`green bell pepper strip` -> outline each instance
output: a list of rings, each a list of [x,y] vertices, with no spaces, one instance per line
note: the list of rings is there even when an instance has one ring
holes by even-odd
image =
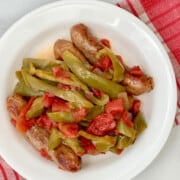
[[[89,110],[85,118],[85,120],[90,121],[97,116],[103,113],[104,111],[104,106],[95,106]]]
[[[36,68],[44,69],[49,68],[55,66],[60,66],[64,63],[63,62],[56,60],[48,59],[44,59],[28,58],[24,58],[23,60],[23,64],[22,68],[27,70],[29,68],[29,64],[33,64]]]
[[[79,140],[76,138],[67,138],[63,140],[64,143],[70,147],[71,147],[74,152],[78,155],[82,155],[85,151],[81,145],[80,144]]]
[[[90,121],[83,120],[79,122],[79,125],[83,127],[86,127],[87,129],[88,125],[89,127]]]
[[[44,93],[41,91],[37,91],[33,89],[30,87],[26,86],[25,82],[21,81],[22,82],[18,82],[15,87],[14,91],[14,95],[16,93],[20,95],[29,97],[36,96],[43,96]]]
[[[50,137],[48,143],[48,149],[49,151],[54,149],[60,145],[62,141],[61,136],[62,138],[61,132],[60,134],[60,130],[59,132],[56,128],[53,128],[51,131]]]
[[[116,148],[119,149],[124,149],[128,147],[129,145],[133,144],[133,140],[129,137],[125,136],[119,136],[117,141]]]
[[[80,81],[79,80],[76,76],[69,72],[70,74],[70,79],[66,78],[57,77],[57,78],[53,76],[52,72],[44,71],[45,70],[36,69],[35,71],[35,75],[40,78],[42,79],[51,80],[49,81],[59,82],[67,85],[71,85],[77,87],[81,89],[86,93],[90,92],[88,88],[85,84]],[[107,103],[109,100],[109,96],[105,94],[103,94],[103,95],[100,99],[95,97],[96,96],[92,96],[89,100],[95,104],[99,105],[103,105]]]
[[[67,65],[71,70],[82,82],[86,84],[90,87],[95,88],[104,92],[108,94],[111,98],[115,98],[117,97],[119,92],[125,91],[125,87],[118,84],[107,79],[101,77],[87,70],[80,60],[71,53],[69,51],[65,51],[64,53],[63,51],[62,57],[65,62]]]
[[[105,48],[99,51],[98,51],[97,55],[97,59],[101,58],[100,57],[105,55],[109,56],[112,62],[113,66],[113,78],[112,80],[116,82],[119,82],[123,80],[124,76],[124,69],[123,65],[122,65],[114,54],[110,49],[105,47]]]
[[[118,132],[124,135],[130,137],[133,141],[135,138],[136,133],[135,129],[128,126],[123,122],[121,121],[122,120],[118,121],[116,128]]]
[[[26,116],[29,120],[30,119],[33,118],[38,117],[43,113],[44,107],[43,101],[43,97],[37,97],[33,102],[33,103],[29,110],[27,111]]]
[[[93,106],[93,104],[87,100],[79,93],[75,91],[68,91],[60,89],[55,86],[49,84],[41,80],[30,75],[27,71],[23,70],[22,71],[23,78],[27,86],[28,86],[34,89],[34,90],[38,90],[48,92],[54,94],[54,95],[63,99],[70,102],[75,102],[75,103],[80,105],[80,106],[88,108],[92,108]]]
[[[22,76],[21,71],[16,71],[16,77],[20,82],[23,81],[23,77]]]
[[[95,146],[98,151],[101,152],[107,152],[111,147],[115,146],[117,139],[117,138],[118,137],[114,136],[115,137],[107,135],[103,136],[102,137],[89,134],[86,132],[82,130],[80,130],[79,133],[79,135],[85,137],[87,139],[92,140],[92,142]]]
[[[136,136],[137,136],[143,132],[147,127],[147,125],[143,116],[141,112],[139,112],[136,116],[134,120],[134,124],[136,131]]]
[[[61,112],[53,112],[47,113],[47,115],[48,117],[56,122],[66,122],[70,123],[75,121],[75,119],[72,113],[63,111]]]

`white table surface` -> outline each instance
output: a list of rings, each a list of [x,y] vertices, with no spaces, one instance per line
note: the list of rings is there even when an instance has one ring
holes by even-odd
[[[173,128],[171,133],[166,144],[162,150],[157,158],[140,174],[135,178],[132,180],[161,180],[159,179],[168,180],[179,180],[180,178],[180,171],[179,173],[180,167],[180,126]],[[43,5],[54,1],[55,0],[0,0],[0,38],[6,30],[17,20],[28,12]],[[119,0],[103,0],[108,2],[113,3],[117,2]]]

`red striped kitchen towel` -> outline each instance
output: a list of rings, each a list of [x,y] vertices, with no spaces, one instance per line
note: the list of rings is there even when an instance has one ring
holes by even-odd
[[[176,80],[177,84],[178,92],[177,113],[175,119],[175,123],[177,126],[180,122],[180,0],[123,0],[123,1],[116,3],[116,5],[127,10],[133,14],[147,24],[154,32],[160,40],[164,46],[168,53],[170,58],[173,65],[176,76]],[[12,169],[10,168],[2,158],[0,158],[0,180],[23,180],[23,178],[19,175]]]

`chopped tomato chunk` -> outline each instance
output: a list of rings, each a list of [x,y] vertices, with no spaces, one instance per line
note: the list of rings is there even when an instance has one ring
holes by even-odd
[[[101,43],[105,46],[109,48],[111,48],[110,41],[107,39],[101,39]]]
[[[123,102],[124,101],[120,98],[118,99],[116,99],[111,101],[106,104],[105,108],[105,112],[108,113],[113,114],[111,115],[116,115],[122,113],[124,109]]]
[[[46,108],[51,107],[52,104],[54,100],[55,96],[53,94],[49,93],[45,93],[43,97],[43,99],[44,107],[48,107]]]
[[[70,73],[66,71],[62,68],[58,66],[56,66],[52,68],[53,76],[57,78],[59,77],[66,78],[70,78]]]
[[[45,159],[50,159],[50,156],[48,154],[46,149],[43,148],[39,150],[40,153],[42,157],[47,158]]]
[[[52,112],[58,112],[63,111],[70,112],[71,110],[69,106],[68,102],[65,101],[58,98],[57,98],[53,101],[52,106]]]
[[[64,122],[60,123],[59,122],[58,127],[62,133],[63,133],[64,137],[69,138],[74,138],[78,137],[78,129],[79,131],[78,126],[76,123],[62,123]]]
[[[93,88],[91,88],[93,92],[94,95],[98,97],[101,97],[103,94],[103,92],[97,89]]]
[[[131,115],[128,111],[124,111],[121,116],[121,120],[128,126],[130,127],[134,127],[134,125],[132,121],[132,113]]]
[[[82,109],[78,109],[73,112],[73,116],[74,116],[76,122],[78,122],[82,120],[83,120],[87,113],[87,109],[85,108],[80,108]]]
[[[137,99],[133,101],[132,110],[134,114],[136,114],[140,111],[141,101]]]
[[[93,134],[98,136],[102,136],[104,135],[115,128],[116,124],[116,122],[111,114],[103,113],[105,114],[101,114],[94,118],[88,127],[87,130],[88,133]]]
[[[130,69],[130,74],[134,75],[135,76],[140,77],[144,74],[143,73],[140,67],[139,66],[135,66]]]
[[[112,63],[110,58],[108,57],[110,56],[102,56],[104,57],[100,58],[96,65],[96,67],[97,67],[104,71],[108,71],[111,67],[112,69]]]

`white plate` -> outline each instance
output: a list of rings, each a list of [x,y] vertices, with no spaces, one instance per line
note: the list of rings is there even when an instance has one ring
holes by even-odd
[[[141,22],[127,12],[107,3],[95,1],[71,0],[69,1],[62,1],[53,3],[42,7],[25,16],[12,26],[3,36],[0,43],[0,70],[1,74],[0,79],[1,84],[0,93],[0,112],[1,116],[0,123],[0,153],[7,162],[15,169],[26,178],[34,180],[42,179],[44,180],[55,179],[82,180],[101,179],[105,180],[128,179],[134,177],[144,169],[155,158],[162,148],[168,136],[173,123],[176,106],[176,90],[174,74],[168,57],[161,44],[152,32]],[[36,150],[19,134],[16,131],[9,121],[9,117],[6,108],[6,97],[11,94],[14,86],[15,78],[15,71],[21,67],[22,58],[28,56],[33,56],[37,50],[47,46],[58,38],[69,38],[69,30],[72,25],[79,22],[82,22],[88,25],[95,34],[100,38],[106,38],[111,40],[113,48],[116,52],[120,53],[127,63],[131,65],[139,65],[149,74],[154,78],[155,84],[155,88],[151,93],[141,96],[143,104],[143,111],[148,124],[148,129],[141,135],[133,146],[129,148],[120,156],[110,154],[92,157],[90,156],[84,158],[82,170],[77,173],[70,173],[59,170],[54,164],[40,157]]]

